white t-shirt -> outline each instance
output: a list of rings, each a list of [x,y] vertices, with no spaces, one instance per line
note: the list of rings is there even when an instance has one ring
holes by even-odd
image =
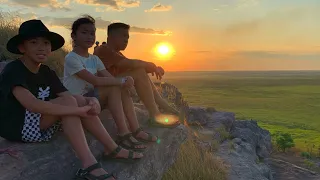
[[[83,95],[94,89],[94,86],[86,81],[79,78],[76,74],[78,72],[84,69],[85,69],[96,76],[97,72],[105,69],[105,67],[101,60],[97,56],[89,54],[89,57],[83,57],[79,55],[74,52],[71,52],[66,55],[65,59],[64,70],[64,76],[63,83],[64,85],[72,94],[77,95]]]

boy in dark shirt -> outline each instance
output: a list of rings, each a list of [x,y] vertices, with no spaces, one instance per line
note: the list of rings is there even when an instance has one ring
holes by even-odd
[[[55,72],[51,70],[48,66],[41,64],[46,61],[51,52],[61,48],[65,42],[62,36],[48,30],[46,26],[39,20],[31,20],[23,23],[19,29],[19,34],[10,39],[7,45],[8,51],[17,54],[21,54],[22,57],[6,65],[0,77],[0,136],[8,140],[24,142],[42,142],[49,141],[57,130],[62,126],[64,133],[71,144],[82,164],[83,168],[79,170],[76,176],[82,179],[94,179],[107,180],[115,179],[112,174],[108,174],[100,165],[92,154],[88,146],[85,136],[83,128],[85,128],[97,138],[101,141],[105,148],[104,156],[109,158],[133,160],[142,157],[142,154],[129,151],[118,146],[112,139],[100,121],[98,115],[101,109],[99,103],[96,98],[79,96],[72,96],[61,83]]]

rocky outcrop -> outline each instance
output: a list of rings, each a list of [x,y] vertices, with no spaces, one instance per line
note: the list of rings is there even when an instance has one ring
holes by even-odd
[[[271,152],[271,137],[269,132],[259,127],[256,121],[243,121],[235,120],[235,116],[234,113],[228,112],[222,112],[209,110],[198,108],[191,108],[191,112],[193,113],[192,117],[205,118],[207,119],[198,119],[199,123],[197,124],[202,124],[201,130],[198,132],[212,135],[212,140],[199,142],[199,144],[213,146],[212,141],[219,144],[215,149],[218,150],[212,154],[214,154],[222,158],[229,166],[229,180],[271,180],[273,179],[271,170],[268,164],[268,158]],[[191,122],[196,122],[193,118]]]
[[[267,159],[271,150],[271,138],[269,132],[259,127],[255,121],[236,121],[234,112],[222,112],[218,111],[213,108],[190,107],[176,87],[166,83],[157,83],[156,85],[161,95],[167,99],[178,109],[184,112],[185,120],[191,127],[193,125],[202,127],[197,129],[198,133],[209,135],[213,138],[209,140],[196,139],[200,145],[205,148],[212,148],[214,141],[218,146],[212,156],[220,156],[229,166],[229,180],[273,180]],[[50,143],[30,144],[10,143],[0,138],[0,148],[9,148],[18,152],[18,158],[13,157],[8,154],[0,154],[0,180],[22,180],[26,179],[35,180],[42,180],[71,179],[79,166],[79,162],[76,157],[70,146],[60,133]],[[105,169],[110,172],[115,172],[119,180],[160,180],[163,174],[174,162],[180,145],[187,137],[187,131],[185,126],[182,125],[174,129],[167,129],[145,128],[160,137],[160,143],[150,145],[146,151],[143,159],[133,164],[126,164],[105,162],[101,161]],[[102,120],[110,134],[114,137],[116,133],[116,127],[108,111],[104,111],[101,115]],[[134,100],[137,114],[140,122],[145,125],[148,117],[143,105],[140,102],[139,98],[135,96]],[[95,156],[99,158],[103,150],[101,144],[88,134],[88,143]]]
[[[34,180],[68,180],[73,178],[76,171],[80,166],[79,162],[69,144],[60,132],[53,140],[47,143],[33,144],[12,143],[0,138],[0,148],[8,148],[14,152],[18,152],[17,157],[12,156],[8,153],[0,153],[0,180],[23,180],[27,179]],[[187,137],[187,131],[185,126],[181,125],[173,129],[157,128],[153,128],[143,127],[148,131],[160,137],[159,143],[150,144],[144,154],[144,158],[132,164],[125,164],[105,161],[101,161],[104,168],[109,172],[114,172],[119,180],[160,180],[165,172],[174,162],[178,152],[180,145]],[[100,115],[101,119],[111,136],[115,138],[116,132],[116,126],[109,112],[106,110]],[[95,156],[100,160],[103,150],[102,145],[90,135],[87,134],[88,143]],[[137,103],[135,106],[137,115],[140,122],[143,126],[147,124],[148,114],[143,105]],[[163,93],[165,90],[159,87],[160,92]]]
[[[0,141],[0,148],[9,148],[18,152],[18,158],[14,158],[8,154],[0,154],[0,180],[23,180],[27,179],[34,180],[55,180],[59,179],[64,180],[68,180],[72,178],[80,164],[69,144],[61,133],[51,141],[47,143],[35,144],[10,143],[2,139]],[[152,179],[156,180],[160,180],[165,171],[174,163],[180,144],[186,139],[187,135],[185,127],[182,125],[174,129],[154,128],[145,128],[150,132],[154,133],[160,137],[160,142],[150,145],[145,152],[145,157],[141,160],[133,164],[125,164],[103,161],[101,161],[104,168],[110,172],[115,172],[119,180],[148,180]],[[91,136],[87,135],[90,148],[98,158],[104,150],[100,143]],[[102,119],[109,132],[114,136],[116,132],[114,124],[109,112],[105,111],[101,116]],[[143,120],[146,119],[144,110],[139,109],[137,111],[139,118]]]

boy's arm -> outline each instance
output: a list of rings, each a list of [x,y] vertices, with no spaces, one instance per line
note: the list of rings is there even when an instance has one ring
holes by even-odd
[[[95,86],[115,86],[113,85],[119,86],[123,83],[122,80],[122,79],[115,78],[111,76],[112,77],[99,77],[94,75],[88,71],[84,69],[76,73],[77,76],[85,81],[86,81]]]
[[[113,77],[105,68],[104,70],[98,71],[98,76],[101,77]]]
[[[88,82],[93,85],[96,86],[105,86],[120,85],[122,84],[122,80],[121,79],[117,79],[113,77],[99,77],[94,75],[85,69],[80,62],[76,58],[72,57],[68,57],[65,61],[65,72],[70,75],[76,75],[81,79]]]
[[[52,102],[44,101],[40,100],[35,97],[30,91],[26,89],[21,86],[15,86],[13,89],[13,94],[20,103],[27,109],[32,112],[44,114],[54,115],[58,116],[71,115],[76,115],[80,113],[80,109],[77,107],[66,106],[50,103]]]
[[[107,68],[111,66],[113,66],[121,68],[133,68],[131,69],[138,68],[142,68],[146,69],[151,67],[152,66],[156,67],[157,66],[152,63],[136,59],[129,59],[124,56],[118,52],[115,51],[110,48],[102,46],[98,48],[94,52],[94,54],[102,58],[104,61],[103,63],[105,64]]]

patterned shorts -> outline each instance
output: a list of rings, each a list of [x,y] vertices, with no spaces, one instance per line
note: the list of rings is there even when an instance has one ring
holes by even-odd
[[[31,111],[26,110],[24,124],[22,132],[22,141],[27,142],[45,142],[50,140],[55,133],[56,132],[60,129],[61,125],[61,121],[58,121],[53,125],[49,128],[45,130],[41,130],[40,127],[40,122],[41,114],[37,113],[29,112]]]

